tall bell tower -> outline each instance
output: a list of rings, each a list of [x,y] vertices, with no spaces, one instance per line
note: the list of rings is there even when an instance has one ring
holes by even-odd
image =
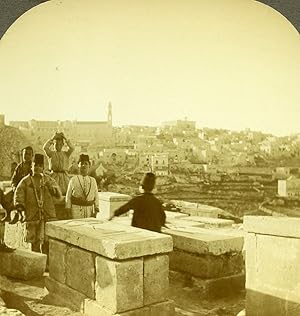
[[[108,115],[107,120],[109,125],[110,124],[112,127],[112,105],[110,101],[108,104]]]

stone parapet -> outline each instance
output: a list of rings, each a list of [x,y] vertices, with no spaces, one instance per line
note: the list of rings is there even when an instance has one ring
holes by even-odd
[[[300,218],[284,217],[279,217],[281,218],[276,217],[266,216],[244,216],[244,230],[251,233],[268,235],[285,237],[300,238]]]
[[[122,225],[115,222],[104,222],[93,219],[82,219],[47,223],[47,231],[50,243],[49,254],[50,261],[49,270],[49,277],[46,285],[52,295],[58,295],[67,300],[66,305],[87,315],[163,315],[170,316],[174,315],[172,305],[167,299],[169,283],[169,263],[168,252],[172,251],[172,238],[166,235]]]
[[[159,253],[166,253],[172,251],[173,247],[172,238],[163,234],[148,231],[129,226],[119,224],[115,222],[105,222],[91,218],[86,219],[72,220],[50,222],[46,224],[46,234],[50,237],[54,239],[60,240],[78,247],[98,254],[108,258],[121,260]]]
[[[185,227],[167,226],[170,228],[164,228],[163,232],[172,236],[173,240],[174,250],[169,254],[170,268],[173,271],[179,272],[193,278],[189,284],[200,296],[207,297],[218,297],[229,295],[244,288],[244,278],[242,277],[244,272],[244,262],[242,253],[244,241],[244,235],[243,231],[232,227],[226,228],[200,228],[186,225]],[[227,290],[234,285],[234,291]]]
[[[111,192],[99,192],[99,202],[100,210],[96,217],[99,219],[110,219],[116,209],[128,202],[131,198],[131,196],[124,194],[117,193]]]
[[[172,229],[164,228],[163,232],[171,236],[172,236],[174,248],[192,253],[203,254],[208,254],[219,255],[231,252],[241,252],[243,247],[244,239],[240,236],[232,236],[229,234],[215,234],[214,230],[204,229],[193,229],[195,230],[187,229]]]
[[[220,255],[210,255],[212,254],[200,255],[175,249],[169,254],[170,260],[170,269],[172,270],[179,271],[191,274],[191,275],[205,279],[227,276],[236,274],[242,272],[244,268],[242,253],[231,253]]]
[[[17,279],[28,280],[42,277],[45,271],[46,267],[47,256],[43,254],[38,253],[19,249],[14,250],[16,251],[10,252],[1,252],[0,259],[0,274]]]
[[[257,315],[264,316],[269,316],[273,315],[280,316],[286,315],[293,316],[299,315],[300,305],[300,276],[299,272],[300,252],[300,218],[269,217],[247,216],[244,221],[244,227],[247,232],[245,247],[246,245],[246,312],[247,316]]]

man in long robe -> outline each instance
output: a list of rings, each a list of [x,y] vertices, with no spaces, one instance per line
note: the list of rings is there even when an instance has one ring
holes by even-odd
[[[26,232],[25,241],[31,243],[33,251],[47,253],[48,245],[45,234],[45,223],[48,221],[55,220],[56,217],[53,197],[60,198],[62,195],[59,187],[55,180],[43,173],[44,167],[44,156],[40,154],[36,154],[32,166],[32,173],[23,178],[18,185],[15,191],[14,199],[14,203],[19,213],[21,213],[22,217],[25,222]]]
[[[96,181],[93,177],[89,176],[90,162],[88,155],[81,154],[78,163],[79,170],[80,174],[72,177],[69,183],[66,195],[66,208],[70,213],[72,218],[85,218],[95,216],[99,209],[99,198],[97,185]]]

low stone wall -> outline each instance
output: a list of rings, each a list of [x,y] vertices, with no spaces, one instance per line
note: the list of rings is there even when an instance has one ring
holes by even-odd
[[[300,255],[300,218],[267,217],[248,216],[244,218],[244,228],[247,232],[246,243],[246,316],[281,316],[285,315],[294,316],[300,315],[300,275],[299,271]]]
[[[103,222],[96,219],[81,219],[47,223],[46,232],[50,239],[49,260],[49,277],[45,283],[51,294],[65,298],[66,305],[85,314],[93,316],[128,315],[174,315],[174,308],[172,302],[168,301],[167,297],[169,285],[169,263],[168,252],[172,251],[172,237],[119,224],[115,222]]]
[[[1,252],[0,259],[0,274],[5,276],[12,277],[16,279],[29,280],[43,277],[42,276],[45,271],[46,267],[47,256],[43,254],[21,249],[17,249],[12,252]]]
[[[205,218],[202,228],[200,227],[186,225],[180,218],[177,222],[171,219],[171,224],[168,229],[163,229],[163,232],[173,237],[174,250],[169,254],[170,264],[170,270],[185,274],[184,283],[189,278],[190,287],[194,288],[199,291],[199,295],[209,298],[225,296],[244,289],[244,264],[242,252],[244,240],[243,232],[233,228],[204,228],[208,223],[208,227],[216,225],[220,227],[231,225],[231,221],[222,220],[214,218]],[[184,218],[184,222],[191,222],[202,223],[193,218]],[[176,280],[181,278],[175,275]]]

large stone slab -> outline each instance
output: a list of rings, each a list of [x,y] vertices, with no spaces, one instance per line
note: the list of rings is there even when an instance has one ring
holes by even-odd
[[[96,258],[96,300],[100,306],[106,308],[114,313],[118,312],[122,312],[142,307],[143,305],[143,260],[142,258],[118,262],[114,261],[98,256]]]
[[[48,290],[53,298],[53,301],[57,301],[57,303],[59,303],[70,308],[71,309],[76,311],[83,312],[85,299],[87,298],[85,295],[65,285],[60,283],[49,277],[48,277],[46,278],[45,279],[45,285]]]
[[[188,221],[203,223],[205,227],[214,227],[218,228],[223,227],[231,227],[234,223],[234,221],[233,220],[229,220],[223,219],[206,217],[198,216],[190,216],[185,219]]]
[[[272,235],[287,237],[300,238],[300,218],[284,217],[260,216],[244,216],[244,229],[245,231],[259,234]]]
[[[296,238],[289,238],[274,236],[252,234],[246,237],[246,269],[247,273],[246,284],[246,288],[255,292],[259,292],[288,301],[295,302],[300,304],[300,275],[299,271],[300,253],[300,239]]]
[[[175,250],[169,254],[170,262],[170,269],[173,270],[187,273],[194,276],[199,277],[206,279],[226,276],[239,273],[243,270],[244,266],[242,254],[240,253],[234,253],[219,255],[214,255],[208,254],[204,255],[200,255],[184,251]]]
[[[131,198],[131,196],[124,194],[117,193],[111,192],[99,192],[99,194],[100,212],[97,214],[97,218],[102,219],[110,219],[116,209],[128,202]]]
[[[49,237],[67,242],[76,246],[112,259],[117,259],[121,260],[153,254],[170,252],[173,248],[172,238],[163,234],[158,233],[124,225],[109,221],[105,222],[95,219],[78,219],[76,220],[71,220],[50,222],[46,224],[46,232]]]
[[[70,287],[76,290],[90,298],[95,299],[95,283],[96,279],[95,264],[95,254],[75,247],[70,247],[67,252],[65,261],[66,267],[66,284]]]
[[[168,255],[156,255],[154,256],[144,257],[144,305],[148,305],[166,300],[167,298],[169,286],[169,259]]]
[[[283,316],[287,315],[292,316],[300,315],[300,276],[299,272],[300,252],[300,240],[299,233],[300,223],[299,218],[293,218],[251,217],[247,217],[245,224],[245,229],[249,231],[246,237],[246,288],[247,292],[246,297],[246,315],[251,315],[268,316],[274,315]],[[254,224],[257,223],[257,228]]]
[[[66,281],[66,255],[68,248],[69,248],[67,244],[50,238],[49,243],[49,273],[50,277],[59,282],[64,284]]]
[[[164,228],[163,232],[172,236],[173,240],[174,248],[188,252],[202,254],[208,254],[219,255],[231,252],[241,252],[243,247],[244,238],[240,236],[234,236],[218,234],[214,234],[213,231],[199,228],[194,230],[190,232],[186,230],[178,229],[168,229]]]
[[[47,256],[46,255],[25,250],[18,249],[12,252],[1,252],[0,257],[0,274],[18,279],[27,280],[38,278],[42,277],[46,267]]]

